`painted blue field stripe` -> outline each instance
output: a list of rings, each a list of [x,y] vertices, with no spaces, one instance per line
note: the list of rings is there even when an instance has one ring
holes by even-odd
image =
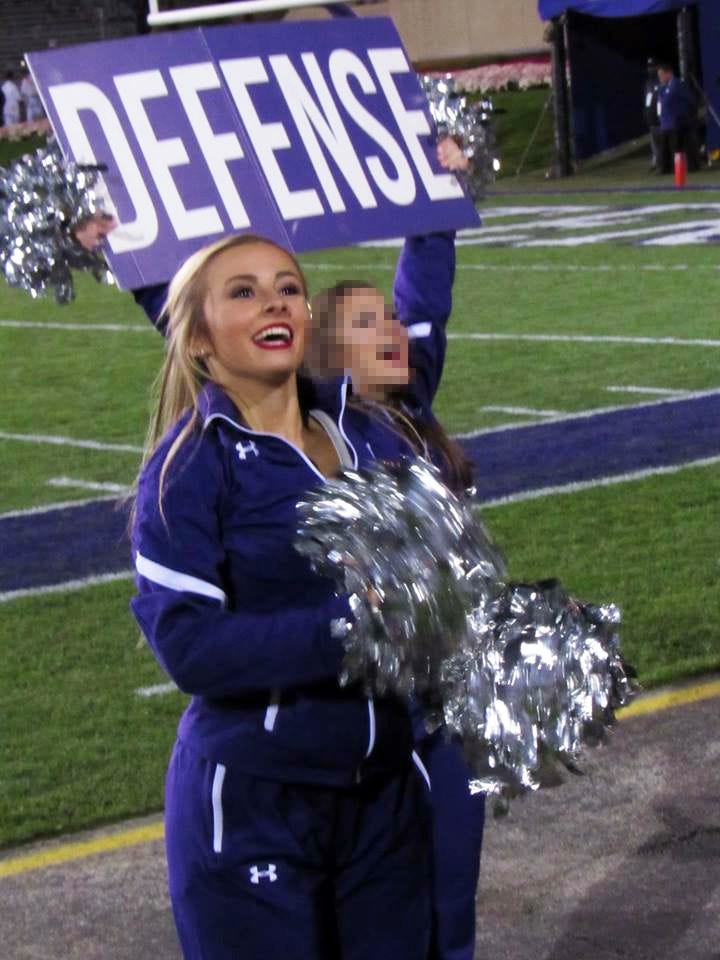
[[[552,422],[488,431],[461,441],[477,466],[476,482],[479,502],[495,501],[528,491],[562,487],[708,459],[720,455],[720,394],[607,410]],[[0,594],[82,580],[132,567],[127,536],[127,508],[119,509],[112,501],[100,500],[29,515],[11,514],[0,519]]]
[[[0,518],[0,541],[3,545],[0,555],[0,593],[73,581],[130,567],[130,552],[126,533],[128,522],[127,508],[105,499],[43,513]]]
[[[479,501],[492,500],[529,490],[574,483],[702,459],[720,454],[720,395],[713,395],[615,410],[603,414],[490,432],[463,440],[462,445],[476,465],[476,484]]]

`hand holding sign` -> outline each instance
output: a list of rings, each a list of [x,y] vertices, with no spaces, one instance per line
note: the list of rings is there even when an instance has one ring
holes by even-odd
[[[99,172],[64,160],[56,144],[24,157],[2,172],[0,194],[0,268],[8,283],[25,290],[35,298],[52,290],[58,303],[66,303],[74,298],[72,269],[91,271],[96,279],[110,282],[112,278],[91,234],[100,237],[103,206],[95,190]],[[83,235],[85,243],[78,243],[78,233]]]
[[[464,153],[456,141],[449,137],[445,137],[438,143],[437,150],[438,160],[443,168],[452,171],[466,172],[470,164],[470,160]]]
[[[75,238],[82,248],[89,251],[97,250],[112,231],[117,228],[117,222],[112,215],[101,213],[96,214],[80,223],[73,231]]]

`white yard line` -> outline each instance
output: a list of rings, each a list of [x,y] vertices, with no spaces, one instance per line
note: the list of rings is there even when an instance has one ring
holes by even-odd
[[[312,272],[313,270],[324,271],[368,271],[373,270],[394,271],[396,267],[396,263],[374,263],[370,262],[364,263],[355,263],[351,264],[336,262],[303,262],[303,269],[307,272]]]
[[[449,332],[448,339],[515,340],[562,342],[659,344],[664,345],[720,347],[720,339],[693,339],[669,337],[660,338],[620,336],[528,334],[474,333]],[[666,267],[662,265],[646,265],[639,267],[613,267],[608,265],[584,266],[537,264],[520,267],[504,265],[476,264],[472,265],[458,265],[457,270],[497,271],[502,272],[530,271],[547,272],[609,272],[626,269],[635,273],[638,269],[663,272],[672,271],[685,271],[689,269],[687,265],[675,265]],[[367,264],[351,266],[351,270],[394,269],[394,266]],[[34,435],[25,435],[0,433],[0,439],[33,439]],[[341,265],[325,264],[315,264],[311,269],[326,270],[343,269]],[[70,438],[43,438],[43,442],[71,443]],[[706,267],[715,272],[720,271],[720,265]],[[91,441],[71,441],[87,446]],[[0,320],[0,326],[11,325]],[[118,449],[117,444],[105,449]],[[12,322],[13,327],[24,324]],[[40,324],[27,324],[33,326],[43,326]],[[141,448],[125,447],[132,450]]]
[[[696,232],[700,230],[707,231],[709,235],[715,232],[720,232],[720,220],[699,220],[680,223],[669,223],[646,227],[556,238],[549,237],[534,239],[524,239],[517,242],[518,246],[525,248],[542,247],[554,247],[565,248],[605,242],[611,240],[639,237],[650,237],[654,235]],[[488,242],[492,242],[493,238],[488,236]]]
[[[651,468],[585,481],[536,489],[522,492],[493,500],[478,502],[482,509],[494,508],[524,501],[559,495],[576,493],[586,490],[640,480],[655,476],[675,474],[683,470],[698,467],[702,467],[720,464],[720,455],[681,463],[670,466]]]
[[[521,207],[491,208],[481,211],[482,226],[459,231],[457,235],[457,245],[504,243],[516,243],[521,246],[574,246],[627,237],[640,237],[667,234],[681,234],[692,238],[701,232],[701,239],[714,234],[720,227],[717,217],[720,212],[720,204],[699,202],[686,204],[614,205],[576,207]],[[675,215],[679,213],[708,214],[707,218],[646,225],[649,218]],[[396,248],[402,246],[403,238],[391,238],[358,244],[358,248]],[[569,231],[585,231],[584,235],[547,239],[533,238],[540,231],[557,234]],[[502,218],[507,218],[509,222],[489,224]],[[659,243],[673,243],[671,236]],[[606,230],[614,226],[626,229]]]
[[[143,698],[150,698],[156,696],[166,695],[173,692],[178,692],[179,689],[175,683],[171,682],[159,684],[151,686],[138,688],[134,691],[136,695]]]
[[[496,247],[518,245],[532,235],[530,231],[508,233],[499,237],[495,235],[483,235],[479,234],[475,237],[457,237],[455,246],[460,247],[466,246],[475,247],[495,246]]]
[[[91,491],[104,492],[120,494],[126,494],[132,489],[128,486],[110,482],[98,482],[76,479],[64,476],[51,478],[46,481],[46,485],[57,488],[70,488],[83,489]]]
[[[494,405],[488,405],[478,408],[484,412],[493,412],[506,413],[514,415],[527,415],[539,417],[555,417],[562,416],[562,412],[555,410],[546,410],[523,407]]]
[[[642,245],[647,247],[658,246],[667,246],[705,245],[708,241],[716,239],[720,231],[720,222],[716,221],[704,227],[691,224],[679,224],[676,232],[666,236],[661,236],[655,239],[644,241]]]
[[[530,272],[551,273],[595,273],[636,272],[640,271],[666,273],[696,271],[707,271],[715,273],[720,272],[720,264],[667,264],[659,263],[634,265],[626,264],[577,264],[559,263],[499,264],[479,263],[473,264],[459,263],[456,267],[457,271],[524,273]],[[303,266],[306,272],[319,271],[368,271],[372,270],[385,271],[395,271],[395,263],[362,263],[352,264],[324,262],[322,263],[307,263]]]
[[[484,234],[497,234],[508,233],[515,230],[532,231],[537,229],[562,231],[595,229],[637,223],[652,217],[665,215],[682,211],[696,213],[700,211],[717,215],[720,211],[720,204],[707,203],[669,207],[665,204],[645,206],[620,206],[598,211],[589,210],[574,216],[555,215],[533,216],[528,220],[481,228]],[[671,224],[656,224],[648,229],[682,228],[687,225],[684,221],[678,220]],[[467,236],[470,231],[462,231],[460,236]],[[485,213],[486,220],[491,218]]]
[[[638,204],[624,204],[550,205],[503,206],[489,207],[480,210],[482,220],[515,217],[541,216],[554,220],[562,218],[570,223],[576,221],[584,221],[591,216],[598,223],[618,215],[653,215],[679,211],[694,212],[701,211],[720,212],[720,204],[712,202],[666,202],[668,203]],[[579,214],[578,218],[567,215]]]
[[[0,327],[15,328],[43,329],[80,331],[121,332],[154,332],[155,328],[148,322],[142,325],[116,324],[94,324],[30,321],[0,320]]]
[[[472,439],[476,437],[495,433],[521,429],[528,427],[543,427],[550,424],[578,420],[590,419],[607,414],[632,411],[695,399],[720,395],[720,387],[712,390],[690,392],[681,398],[675,397],[667,397],[638,404],[602,407],[562,414],[557,417],[549,418],[540,423],[533,421],[501,425],[496,427],[484,428],[454,435],[455,439]]]
[[[135,445],[103,442],[94,440],[80,439],[54,435],[32,434],[20,434],[0,431],[0,440],[5,440],[41,444],[46,444],[104,451],[139,453],[143,453],[143,447]]]
[[[720,268],[717,264],[696,264],[691,266],[687,264],[643,264],[639,265],[619,264],[600,264],[590,265],[561,263],[507,264],[495,264],[479,263],[477,264],[458,264],[456,269],[460,271],[514,272],[583,273],[604,273],[645,271],[654,272],[683,272],[691,270],[705,270],[717,272]]]
[[[131,570],[114,573],[93,576],[82,579],[72,580],[50,585],[22,589],[0,593],[0,604],[23,598],[75,591],[89,587],[124,580],[131,580],[135,573]]]
[[[14,510],[0,514],[0,521],[21,517],[27,517],[37,515],[84,506],[93,503],[114,501],[118,500],[116,495],[77,500],[67,501]]]
[[[720,347],[720,339],[690,339],[671,337],[642,337],[606,335],[556,334],[534,334],[500,333],[489,332],[485,333],[466,333],[452,332],[447,334],[448,340],[509,341],[568,343],[585,343],[592,344],[596,343],[688,347]]]
[[[474,242],[489,242],[501,239],[506,241],[516,234],[522,235],[527,239],[531,236],[537,234],[538,230],[560,233],[570,230],[588,230],[611,226],[631,225],[638,223],[638,217],[623,212],[611,216],[605,215],[599,220],[594,217],[558,218],[554,219],[548,218],[511,222],[494,226],[483,226],[480,230],[460,233],[457,238],[461,243]],[[669,224],[659,224],[646,229],[669,229]]]
[[[675,397],[681,398],[690,394],[690,391],[679,389],[662,388],[632,385],[628,386],[613,385],[605,388],[607,392],[616,393],[641,394]]]
[[[505,206],[489,207],[480,211],[482,219],[493,219],[517,216],[556,216],[566,214],[580,214],[601,213],[609,209],[607,204],[586,205],[582,204],[568,205],[539,205],[512,206],[512,205]]]

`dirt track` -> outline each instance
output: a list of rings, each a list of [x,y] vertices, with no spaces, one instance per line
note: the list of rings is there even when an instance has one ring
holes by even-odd
[[[615,733],[611,747],[589,755],[585,775],[513,804],[507,818],[488,823],[478,904],[479,929],[478,958],[500,960],[720,960],[720,699],[715,698],[624,721]],[[12,960],[179,960],[166,894],[162,842],[157,841],[0,879],[0,959]],[[122,824],[115,833],[138,824]]]

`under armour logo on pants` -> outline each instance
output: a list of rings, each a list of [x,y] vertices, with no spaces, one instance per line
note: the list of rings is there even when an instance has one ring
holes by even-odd
[[[257,865],[253,865],[249,870],[251,883],[257,885],[259,884],[261,879],[266,879],[273,883],[278,879],[277,874],[277,869],[275,864],[269,863],[267,870],[260,870]]]

